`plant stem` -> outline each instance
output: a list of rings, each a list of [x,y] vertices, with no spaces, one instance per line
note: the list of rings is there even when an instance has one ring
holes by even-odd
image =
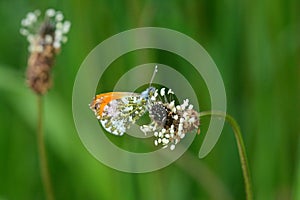
[[[43,99],[41,95],[38,95],[38,120],[37,139],[38,150],[40,166],[40,171],[44,188],[46,195],[47,199],[50,200],[54,200],[54,194],[52,188],[48,166],[46,154],[45,144],[44,140],[43,127]]]
[[[219,117],[224,117],[231,126],[233,130],[237,144],[238,148],[241,165],[243,173],[244,180],[245,186],[246,198],[247,200],[251,200],[253,199],[252,186],[251,182],[250,173],[247,157],[245,147],[240,129],[237,123],[233,117],[223,112],[219,111],[202,111],[204,112],[200,112],[200,117],[208,116]]]

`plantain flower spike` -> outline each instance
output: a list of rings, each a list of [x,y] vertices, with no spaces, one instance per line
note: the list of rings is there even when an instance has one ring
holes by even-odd
[[[47,9],[43,17],[41,17],[41,12],[37,10],[33,12],[29,12],[23,20],[22,18],[20,33],[26,37],[29,43],[29,47],[28,48],[30,55],[28,59],[28,63],[26,75],[26,81],[28,85],[33,91],[39,95],[43,95],[48,91],[52,84],[51,75],[51,68],[53,67],[55,60],[55,56],[60,52],[62,44],[67,42],[66,34],[69,32],[71,24],[70,21],[64,21],[64,16],[61,11],[57,11],[53,9]]]
[[[174,93],[170,88],[167,92],[165,88],[161,88],[159,93],[157,89],[151,99],[149,106],[148,104],[149,115],[151,120],[151,124],[139,126],[140,128],[145,134],[149,133],[153,133],[155,138],[154,143],[155,146],[160,146],[164,148],[170,147],[170,150],[174,150],[177,144],[184,138],[187,133],[197,130],[199,135],[200,131],[199,127],[200,123],[199,118],[199,113],[193,109],[193,105],[189,103],[189,99],[185,99],[182,104],[176,105],[174,98]]]

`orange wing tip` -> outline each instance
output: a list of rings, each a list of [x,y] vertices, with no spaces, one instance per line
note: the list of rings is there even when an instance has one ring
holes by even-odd
[[[102,114],[104,110],[104,107],[113,100],[121,98],[129,95],[133,93],[121,92],[110,92],[101,94],[95,96],[93,100],[89,105],[90,109],[94,111],[98,119],[100,119],[102,118]]]
[[[97,98],[97,97],[96,95],[90,104],[89,103],[89,108],[94,112],[96,117],[98,118],[96,119],[100,119],[102,115],[102,111],[99,109],[101,106],[101,99]]]

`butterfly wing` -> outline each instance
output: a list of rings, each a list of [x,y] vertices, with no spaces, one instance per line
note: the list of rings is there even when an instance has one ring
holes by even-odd
[[[130,128],[131,124],[135,123],[146,111],[146,99],[142,96],[138,94],[134,93],[120,92],[112,92],[108,93],[102,94],[96,96],[92,103],[91,102],[90,107],[95,113],[95,114],[100,121],[104,129],[109,132],[116,135],[122,135]]]

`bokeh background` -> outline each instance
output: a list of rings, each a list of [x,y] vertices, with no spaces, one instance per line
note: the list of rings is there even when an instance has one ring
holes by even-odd
[[[36,139],[37,114],[36,97],[25,85],[25,72],[28,54],[28,44],[24,37],[19,34],[20,22],[27,12],[37,9],[45,10],[50,7],[61,10],[72,23],[69,40],[58,57],[53,71],[54,79],[54,86],[45,98],[45,136],[50,169],[56,199],[174,199],[244,199],[245,195],[242,173],[235,140],[230,127],[226,125],[216,146],[206,158],[199,160],[197,154],[209,123],[207,119],[202,120],[201,133],[184,156],[166,168],[154,172],[142,174],[130,174],[116,171],[99,162],[90,155],[81,142],[74,126],[72,115],[72,88],[76,73],[87,54],[100,42],[119,32],[137,27],[154,26],[169,28],[184,33],[199,42],[209,53],[217,65],[223,77],[227,93],[228,112],[236,118],[242,130],[249,159],[255,199],[300,199],[300,148],[299,144],[300,122],[300,17],[299,13],[300,1],[287,0],[240,1],[236,0],[218,1],[189,0],[143,1],[80,0],[64,1],[34,1],[0,0],[0,9],[1,26],[0,33],[0,199],[45,199],[40,175]],[[107,89],[113,86],[116,78],[136,65],[151,62],[157,62],[175,66],[188,78],[191,71],[187,63],[173,55],[162,56],[163,52],[155,52],[144,50],[124,57],[114,63],[118,68],[115,74],[104,77]],[[198,93],[200,108],[209,109],[209,97],[207,93]],[[199,82],[199,90],[204,86]]]

